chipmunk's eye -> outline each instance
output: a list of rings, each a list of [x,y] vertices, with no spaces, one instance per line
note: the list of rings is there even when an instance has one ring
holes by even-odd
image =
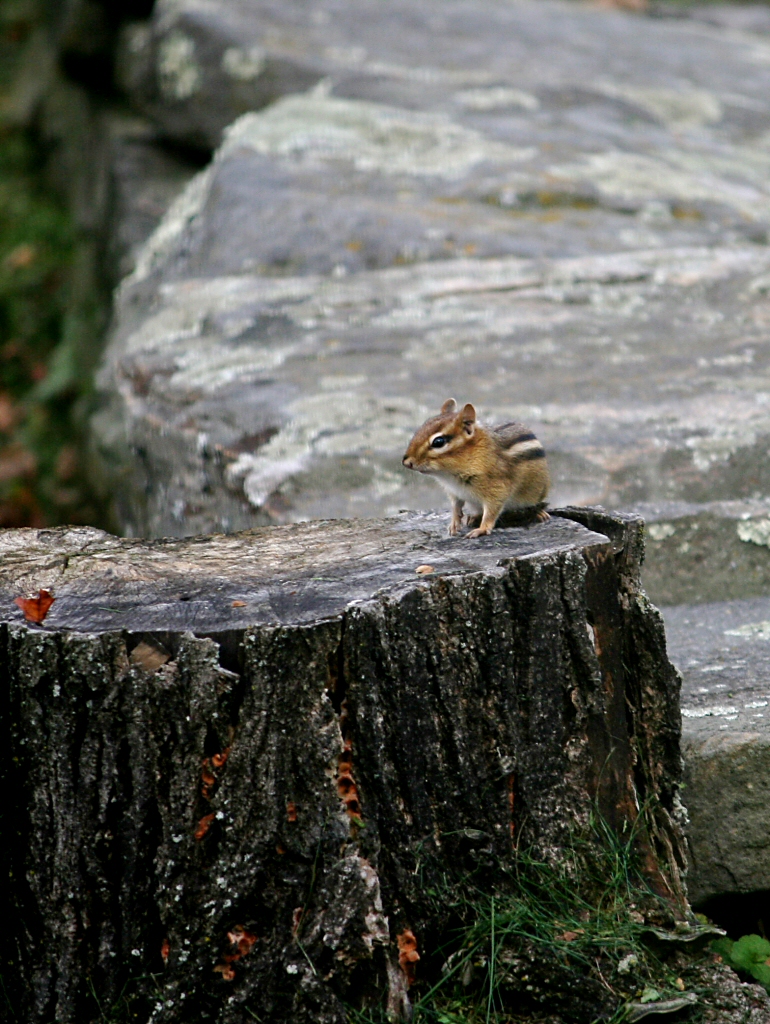
[[[449,437],[443,435],[439,435],[432,440],[431,445],[432,448],[441,448],[445,446],[450,439]]]

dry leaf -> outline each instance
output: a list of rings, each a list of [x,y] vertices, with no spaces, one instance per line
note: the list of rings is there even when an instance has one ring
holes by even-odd
[[[149,672],[153,672],[170,660],[170,655],[164,651],[142,640],[133,650],[130,655],[130,661],[133,665],[137,665]]]
[[[414,981],[415,964],[420,960],[420,956],[417,950],[417,942],[412,930],[406,929],[397,936],[397,943],[399,951],[399,964],[406,977],[408,988]]]
[[[239,600],[234,600],[231,605],[233,608],[237,608],[246,607],[246,602]]]
[[[202,795],[205,799],[209,799],[212,793],[217,780],[208,767],[208,759],[206,759],[201,774],[201,791]]]
[[[213,969],[213,971],[222,975],[223,980],[227,981],[231,981],[235,979],[235,971],[229,963],[217,964]]]
[[[338,793],[342,801],[349,816],[359,821],[361,814],[361,809],[359,797],[356,784],[350,770],[350,763],[342,760],[340,762],[340,768],[337,779],[337,785]]]
[[[433,566],[426,564],[422,564],[416,568],[415,572],[421,575],[425,575],[433,573],[435,571]]]
[[[40,589],[37,597],[26,598],[20,597],[14,598],[14,603],[20,608],[24,615],[26,621],[38,624],[42,623],[55,600],[53,593],[46,589]]]
[[[212,765],[216,768],[222,767],[226,762],[229,756],[231,748],[229,746],[220,753],[212,755],[211,760]]]
[[[295,803],[289,800],[286,805],[287,817],[288,822],[292,823],[297,821],[297,811]]]
[[[201,818],[194,834],[194,838],[198,841],[202,840],[209,830],[212,823],[215,817],[215,813],[211,813]]]
[[[168,938],[164,938],[161,947],[161,956],[165,964],[168,960],[170,949],[170,943]]]
[[[232,930],[227,933],[230,943],[237,948],[237,955],[230,957],[233,959],[237,959],[248,954],[258,939],[257,935],[247,930],[242,925],[236,925]]]

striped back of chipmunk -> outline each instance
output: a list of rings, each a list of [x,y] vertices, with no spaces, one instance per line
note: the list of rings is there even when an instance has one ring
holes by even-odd
[[[527,461],[545,458],[545,451],[541,443],[532,431],[520,422],[510,422],[494,426],[492,430],[502,448],[513,461]]]

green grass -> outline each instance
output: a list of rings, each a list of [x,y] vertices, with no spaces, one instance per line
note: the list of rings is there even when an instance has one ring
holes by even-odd
[[[483,891],[474,879],[448,880],[432,893],[437,911],[450,903],[461,924],[437,951],[423,951],[424,960],[444,962],[434,978],[419,981],[413,988],[414,1024],[509,1024],[554,1014],[566,1022],[617,1024],[626,1019],[631,1005],[682,997],[681,962],[655,951],[650,942],[650,925],[673,924],[672,907],[653,892],[640,869],[633,834],[620,839],[600,824],[595,824],[589,835],[578,838],[559,865],[549,865],[520,851],[506,881],[493,893]],[[366,1011],[350,1010],[350,1020],[356,1024],[382,1024],[387,1018],[381,1007]]]

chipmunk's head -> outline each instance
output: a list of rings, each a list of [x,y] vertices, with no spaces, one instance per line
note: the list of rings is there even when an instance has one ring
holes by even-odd
[[[454,398],[443,403],[440,414],[427,420],[415,433],[410,442],[402,461],[405,467],[424,473],[441,472],[455,473],[462,468],[463,456],[467,454],[467,447],[472,443],[477,430],[476,412],[472,404],[466,404],[459,412]]]

